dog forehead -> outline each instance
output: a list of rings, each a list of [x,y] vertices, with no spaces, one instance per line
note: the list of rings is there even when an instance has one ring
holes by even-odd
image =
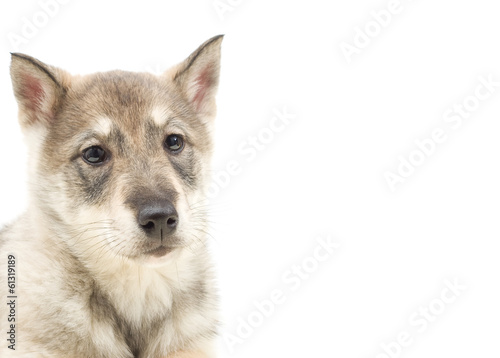
[[[181,95],[171,83],[149,73],[137,73],[121,71],[113,71],[84,76],[78,79],[67,94],[65,101],[65,107],[62,112],[60,126],[66,127],[68,121],[73,122],[72,128],[94,128],[104,134],[109,134],[114,127],[118,127],[123,131],[137,134],[137,132],[147,126],[155,125],[160,128],[164,126],[170,117],[182,118],[189,122],[192,117],[186,115],[189,111]]]
[[[85,111],[84,113],[105,115],[119,120],[137,116],[150,111],[155,100],[162,99],[168,100],[169,94],[167,87],[158,80],[155,76],[145,73],[137,73],[121,71],[114,71],[110,72],[100,73],[83,77],[73,88],[68,100],[74,105]]]

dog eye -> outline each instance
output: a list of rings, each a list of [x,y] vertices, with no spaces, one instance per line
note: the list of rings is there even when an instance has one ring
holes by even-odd
[[[82,157],[88,164],[95,165],[103,163],[107,158],[107,154],[105,150],[98,146],[93,146],[84,150],[82,154]]]
[[[165,147],[170,151],[174,153],[178,153],[182,150],[184,146],[184,142],[182,136],[173,134],[168,136],[167,137],[165,141]]]

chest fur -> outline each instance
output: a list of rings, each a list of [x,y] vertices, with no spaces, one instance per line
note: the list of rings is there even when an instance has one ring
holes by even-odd
[[[216,322],[214,312],[215,300],[202,274],[197,279],[172,282],[165,278],[156,278],[148,282],[147,286],[135,285],[129,285],[118,291],[104,290],[96,284],[92,289],[88,300],[91,319],[112,337],[109,344],[122,346],[136,358],[161,356],[167,352],[185,348],[193,345],[199,338],[214,335],[216,330]]]

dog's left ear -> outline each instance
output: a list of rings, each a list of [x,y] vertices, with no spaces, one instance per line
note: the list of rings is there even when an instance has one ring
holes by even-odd
[[[29,127],[35,124],[45,126],[50,125],[53,120],[69,84],[70,75],[64,71],[54,67],[45,64],[32,57],[18,53],[12,53],[11,69],[11,77],[15,96],[19,106],[19,117],[20,123],[23,128]]]
[[[200,117],[211,118],[215,116],[216,108],[215,97],[217,90],[219,80],[220,66],[220,51],[223,35],[218,35],[205,42],[184,61],[173,69],[173,81],[179,87],[186,98]]]

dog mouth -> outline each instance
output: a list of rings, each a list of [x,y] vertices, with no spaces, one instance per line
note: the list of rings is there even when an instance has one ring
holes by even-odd
[[[144,253],[146,256],[161,257],[165,256],[173,250],[173,248],[162,245],[161,245],[156,248],[148,251],[147,251]]]

